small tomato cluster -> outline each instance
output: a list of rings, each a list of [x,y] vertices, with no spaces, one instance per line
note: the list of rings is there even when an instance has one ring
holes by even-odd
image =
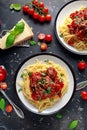
[[[44,33],[40,33],[39,35],[38,33],[38,39],[39,41],[43,42],[40,44],[40,48],[42,51],[46,51],[47,49],[47,43],[50,43],[51,42],[53,38],[51,34],[47,34],[45,35]],[[41,41],[46,41],[44,42]]]
[[[40,2],[37,0],[33,0],[33,1],[28,4],[27,4],[22,7],[22,11],[30,16],[33,16],[31,17],[35,20],[37,20],[42,23],[45,22],[50,22],[52,18],[53,17],[49,14],[49,10],[46,6],[45,8],[44,2]]]

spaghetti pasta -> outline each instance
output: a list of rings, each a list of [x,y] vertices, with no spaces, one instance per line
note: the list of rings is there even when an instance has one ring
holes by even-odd
[[[83,50],[87,50],[87,26],[86,28],[87,24],[87,8],[85,7],[81,7],[80,9],[73,12],[68,16],[66,18],[64,22],[59,27],[59,29],[61,36],[67,44],[73,47],[78,50],[82,51]]]
[[[43,62],[38,60],[37,59],[35,63],[24,68],[21,76],[22,78],[22,85],[21,83],[23,93],[27,100],[38,109],[39,113],[40,112],[48,108],[53,106],[56,102],[60,100],[67,91],[68,87],[68,80],[65,68],[60,65],[48,60],[47,60]],[[19,82],[20,84],[20,81]]]

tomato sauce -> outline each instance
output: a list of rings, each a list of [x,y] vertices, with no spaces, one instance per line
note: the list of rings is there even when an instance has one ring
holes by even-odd
[[[72,21],[68,26],[70,34],[75,34],[79,40],[83,41],[87,41],[87,8],[85,8],[83,9],[78,11],[74,11],[76,12],[70,14],[70,19],[71,17]]]
[[[62,80],[58,78],[57,73],[57,72],[53,67],[49,67],[46,71],[38,72],[33,72],[30,77],[30,89],[32,94],[32,98],[37,101],[39,101],[43,99],[55,97],[53,96],[58,95],[60,97],[62,96],[61,91],[64,85]]]

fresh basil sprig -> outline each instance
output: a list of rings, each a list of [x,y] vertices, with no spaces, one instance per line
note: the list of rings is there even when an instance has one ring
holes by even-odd
[[[24,23],[22,22],[20,22],[16,24],[13,30],[9,31],[10,34],[8,36],[6,40],[6,48],[8,48],[12,46],[17,36],[23,32],[24,30]]]

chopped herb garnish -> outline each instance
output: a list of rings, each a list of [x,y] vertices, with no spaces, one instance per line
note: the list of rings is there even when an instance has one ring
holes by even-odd
[[[32,76],[32,73],[30,72],[29,71],[28,76]]]
[[[45,90],[44,89],[43,94],[46,94],[48,92]]]
[[[61,74],[61,76],[64,76],[64,74]]]
[[[18,92],[22,91],[22,88],[21,88],[17,90],[19,91]]]
[[[48,93],[51,93],[51,87],[48,87],[47,90]]]
[[[47,63],[50,61],[47,59],[45,60],[43,61]]]

